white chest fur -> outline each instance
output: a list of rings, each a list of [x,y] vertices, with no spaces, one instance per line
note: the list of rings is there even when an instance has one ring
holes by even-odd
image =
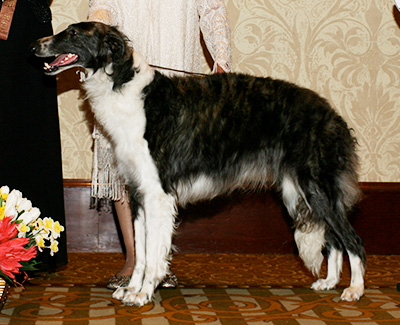
[[[139,54],[135,53],[134,58],[135,65],[137,69],[133,79],[125,84],[120,90],[114,91],[112,81],[106,71],[100,70],[91,76],[84,84],[96,120],[110,138],[118,164],[118,169],[120,174],[127,179],[136,179],[142,189],[154,186],[160,187],[158,173],[149,151],[147,142],[144,138],[146,123],[142,90],[154,79],[154,72],[145,62]],[[112,69],[111,65],[108,69]]]

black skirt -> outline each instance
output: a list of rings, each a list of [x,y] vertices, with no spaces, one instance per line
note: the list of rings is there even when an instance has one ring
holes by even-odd
[[[59,222],[65,227],[65,220],[60,137],[57,100],[56,81],[54,77],[45,76],[43,72],[43,60],[34,57],[30,52],[30,44],[36,39],[53,34],[50,19],[46,22],[40,21],[29,0],[18,0],[12,23],[8,40],[0,40],[0,114],[1,132],[0,159],[1,163],[0,176],[0,186],[8,185],[10,189],[17,189],[37,207],[41,210],[41,218],[50,217]],[[42,262],[42,269],[55,269],[67,263],[66,236],[66,230],[59,240],[59,252],[52,257],[47,252],[41,256]]]

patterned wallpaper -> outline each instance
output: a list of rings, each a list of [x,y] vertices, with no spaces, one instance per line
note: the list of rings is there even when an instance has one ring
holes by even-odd
[[[316,91],[328,99],[354,129],[359,141],[359,152],[361,164],[361,180],[375,182],[400,182],[400,15],[394,8],[391,0],[225,0],[232,30],[233,63],[234,71],[286,79]],[[59,107],[62,137],[64,178],[78,178],[89,179],[91,174],[91,116],[82,96],[77,76],[72,72],[59,76]],[[88,0],[52,0],[53,24],[56,32],[73,22],[86,20]]]

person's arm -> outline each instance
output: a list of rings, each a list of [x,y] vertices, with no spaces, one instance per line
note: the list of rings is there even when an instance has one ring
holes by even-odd
[[[200,28],[202,32],[205,43],[214,61],[213,72],[228,72],[232,71],[232,62],[230,30],[229,22],[227,16],[227,12],[223,0],[199,0],[198,11],[200,19]]]
[[[110,1],[104,0],[90,0],[89,3],[89,7],[88,20],[91,21],[101,22],[105,24],[112,25],[116,25],[117,23],[116,18],[117,20],[117,15],[115,10],[113,6],[111,4],[110,6]]]

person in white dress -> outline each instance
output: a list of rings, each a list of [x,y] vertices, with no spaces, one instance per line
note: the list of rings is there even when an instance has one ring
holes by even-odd
[[[89,5],[88,21],[97,21],[117,27],[130,39],[133,49],[144,55],[149,64],[160,68],[160,72],[183,71],[187,73],[201,73],[203,50],[201,44],[201,35],[214,62],[212,72],[231,72],[231,62],[230,29],[226,10],[223,0],[90,0]],[[131,212],[123,180],[117,174],[111,146],[99,126],[95,126],[93,134],[94,142],[94,148],[92,182],[92,196],[98,199],[106,198],[114,201],[116,210],[126,249],[126,262],[122,269],[108,281],[107,287],[111,289],[127,285],[133,272],[135,261],[134,232]],[[172,287],[177,285],[177,279],[173,273],[162,282],[163,287]]]

